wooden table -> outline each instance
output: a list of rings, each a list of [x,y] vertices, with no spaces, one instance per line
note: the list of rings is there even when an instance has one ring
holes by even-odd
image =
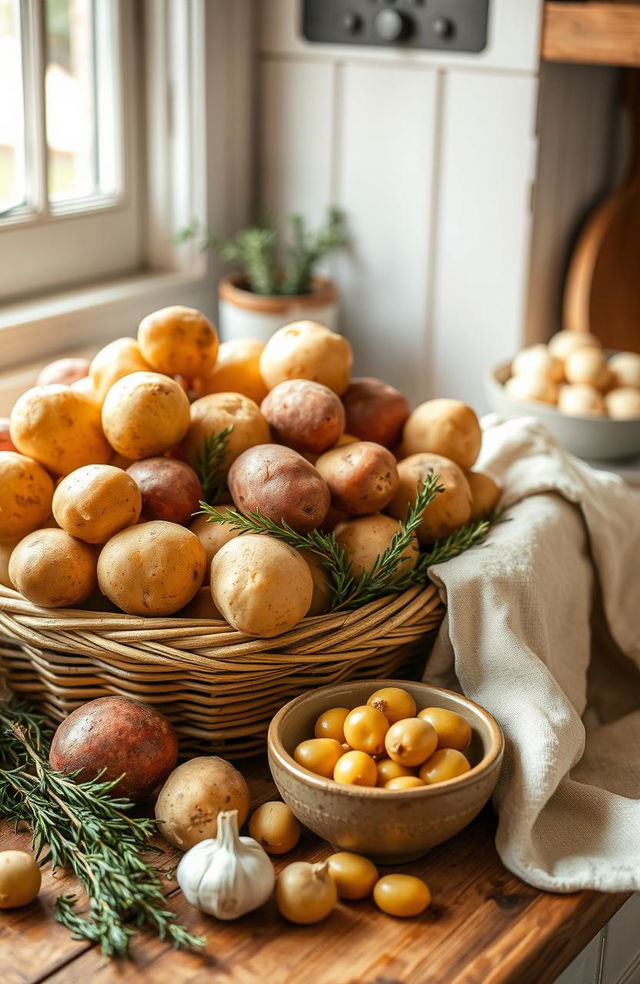
[[[40,898],[28,908],[0,913],[0,981],[4,984],[103,984],[147,982],[154,984],[343,984],[546,984],[553,981],[626,900],[627,894],[605,895],[592,892],[558,895],[537,892],[512,875],[501,865],[494,847],[495,818],[488,808],[468,829],[421,860],[401,869],[424,877],[432,890],[433,904],[422,917],[405,921],[383,915],[370,900],[340,905],[327,920],[313,927],[293,927],[280,918],[273,902],[236,922],[223,923],[201,915],[186,902],[173,880],[167,879],[167,901],[190,930],[208,937],[204,953],[179,953],[152,937],[140,937],[132,949],[132,961],[105,961],[96,947],[74,939],[52,919],[54,898],[74,890],[73,878],[44,869]],[[264,763],[241,766],[251,785],[253,806],[275,796]],[[309,833],[278,867],[297,859],[318,860],[331,852],[329,846]],[[0,824],[0,849],[29,848],[29,834],[14,832],[7,822]],[[168,853],[161,863],[168,871],[175,866],[175,855]]]

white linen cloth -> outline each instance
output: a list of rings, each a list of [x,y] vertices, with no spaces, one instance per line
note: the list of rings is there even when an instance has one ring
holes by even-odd
[[[502,725],[508,744],[495,799],[499,817],[496,844],[502,862],[513,872],[539,889],[564,892],[588,888],[607,891],[640,890],[640,499],[616,475],[592,469],[563,451],[545,428],[532,419],[502,421],[494,416],[484,419],[483,448],[476,467],[487,471],[502,482],[509,521],[494,527],[482,546],[430,569],[446,600],[447,614],[425,672],[425,680],[459,689],[488,709]]]

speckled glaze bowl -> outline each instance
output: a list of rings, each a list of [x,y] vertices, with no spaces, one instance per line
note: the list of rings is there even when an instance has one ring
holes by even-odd
[[[363,854],[381,863],[402,863],[414,860],[459,832],[476,816],[489,799],[496,785],[504,752],[503,734],[495,719],[479,705],[459,694],[422,683],[392,680],[372,680],[345,683],[322,688],[290,701],[273,717],[268,734],[268,752],[270,768],[279,792],[301,823],[339,849]],[[401,791],[342,785],[314,774],[294,761],[293,752],[298,743],[313,736],[314,722],[322,712],[336,706],[352,708],[365,703],[373,691],[386,686],[403,687],[414,697],[419,710],[429,706],[439,706],[462,714],[472,726],[472,741],[466,752],[473,766],[469,772],[445,783]]]

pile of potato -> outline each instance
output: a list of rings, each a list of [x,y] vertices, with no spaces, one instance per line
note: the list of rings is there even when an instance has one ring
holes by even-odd
[[[630,352],[618,352],[607,359],[598,339],[589,333],[563,330],[555,334],[547,344],[538,344],[522,349],[511,363],[511,376],[505,384],[505,390],[517,400],[541,402],[556,405],[558,410],[569,415],[606,416],[615,419],[628,419],[640,417],[640,355]]]
[[[35,386],[17,400],[8,425],[0,428],[0,581],[44,608],[81,606],[148,616],[174,615],[219,619],[252,636],[270,637],[289,629],[306,616],[322,614],[330,603],[327,575],[318,559],[267,535],[244,534],[195,514],[203,494],[198,468],[205,440],[231,427],[223,465],[229,493],[220,500],[245,513],[257,509],[278,523],[284,520],[296,531],[333,530],[356,573],[368,568],[391,541],[425,477],[434,469],[445,489],[425,511],[414,542],[406,552],[406,567],[414,564],[420,548],[493,509],[501,492],[489,476],[471,470],[480,449],[481,433],[475,413],[465,404],[445,399],[426,401],[411,412],[404,395],[380,379],[351,377],[352,352],[347,339],[312,321],[296,322],[277,331],[266,345],[250,339],[219,343],[215,328],[198,310],[172,306],[149,315],[140,324],[137,338],[120,338],[100,350],[90,364],[73,358],[48,365]]]

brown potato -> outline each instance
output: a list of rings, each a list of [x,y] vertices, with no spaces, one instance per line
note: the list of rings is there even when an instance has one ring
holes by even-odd
[[[113,384],[125,376],[134,372],[151,371],[151,367],[142,356],[137,342],[134,338],[124,337],[115,340],[104,347],[97,353],[90,365],[89,374],[95,392],[101,404]]]
[[[206,585],[199,589],[191,601],[182,609],[177,614],[182,617],[197,619],[205,619],[215,621],[224,621],[224,618],[214,604],[209,585],[209,579],[207,575]]]
[[[138,342],[142,355],[157,372],[173,375],[180,375],[190,379],[208,375],[215,365],[219,343],[215,328],[201,312],[192,308],[174,305],[156,311],[146,316],[140,323],[138,330]]]
[[[196,472],[184,462],[164,457],[155,457],[136,462],[127,468],[127,473],[136,483],[142,498],[142,515],[145,520],[164,520],[183,525],[189,525],[202,497],[202,486]]]
[[[456,400],[448,399],[438,399],[428,401],[420,405],[411,413],[404,426],[402,445],[405,456],[426,452],[440,455],[454,461],[464,469],[470,469],[478,456],[481,444],[481,430],[476,414],[469,406]]]
[[[10,451],[17,452],[17,449],[13,443],[10,436],[10,419],[5,417],[0,417],[0,451]]]
[[[177,733],[164,715],[148,704],[120,696],[107,696],[92,700],[73,711],[57,728],[51,744],[49,761],[52,768],[68,773],[78,771],[78,781],[93,779],[103,770],[102,781],[112,781],[122,776],[112,795],[138,802],[148,798],[159,785],[163,783],[176,765],[178,749]]]
[[[118,531],[137,522],[141,512],[142,500],[136,483],[121,469],[108,465],[88,465],[74,471],[61,480],[55,491],[52,505],[54,517],[59,526],[71,535],[91,544],[104,544]]]
[[[444,488],[423,512],[421,524],[417,531],[418,538],[421,544],[426,544],[445,536],[470,520],[472,507],[472,497],[470,488],[463,471],[455,462],[436,454],[423,453],[411,455],[398,463],[399,487],[387,510],[396,519],[405,519],[410,505],[415,499],[418,490],[431,471],[439,476],[439,482]]]
[[[311,603],[307,612],[307,616],[315,616],[325,613],[330,607],[333,596],[326,567],[318,556],[307,549],[298,551],[309,567],[313,583],[313,591]]]
[[[37,378],[36,385],[45,385],[56,384],[69,385],[88,376],[90,364],[89,360],[82,358],[70,358],[57,359],[45,366],[40,372]]]
[[[86,600],[96,588],[96,553],[90,546],[74,538],[62,529],[47,528],[34,531],[20,541],[14,549],[9,560],[9,576],[16,589],[34,604],[46,608],[72,607]]]
[[[408,402],[401,392],[382,380],[371,377],[353,378],[342,398],[346,414],[346,430],[360,440],[377,443],[392,449],[399,443],[403,426],[409,415],[410,409]]]
[[[377,512],[385,508],[392,498],[398,486],[398,475],[396,461],[389,450],[372,442],[356,442],[329,450],[318,459],[316,467],[329,486],[332,502],[337,509],[346,511],[351,515],[363,515]]]
[[[213,370],[201,380],[199,396],[215,393],[232,392],[239,393],[249,398],[259,405],[267,394],[268,390],[260,374],[260,358],[265,347],[263,342],[253,339],[247,338],[230,340],[221,343]]]
[[[103,547],[98,562],[98,580],[101,591],[118,607],[129,614],[152,616],[169,615],[181,609],[192,599],[203,582],[206,564],[204,549],[196,536],[190,531],[176,524],[154,520],[120,531]]]
[[[270,432],[268,424],[256,403],[239,393],[227,392],[207,395],[195,401],[191,406],[190,427],[183,443],[184,457],[195,468],[206,439],[223,431],[228,427],[232,429],[227,441],[224,471],[228,471],[232,463],[247,449],[270,441]]]
[[[124,457],[136,460],[156,456],[168,450],[181,441],[188,429],[190,420],[188,399],[181,387],[172,379],[164,375],[150,372],[137,372],[125,376],[110,388],[102,408],[102,421],[105,434],[113,450]]]
[[[283,520],[298,532],[307,532],[317,527],[324,520],[330,504],[330,494],[326,483],[315,468],[299,454],[291,449],[276,445],[260,445],[244,452],[233,464],[228,475],[228,486],[235,505],[240,512],[247,513],[258,510],[278,524]]]
[[[19,540],[14,541],[0,542],[0,584],[13,589],[14,586],[9,575],[9,566],[10,558],[14,548]]]
[[[344,547],[353,572],[356,576],[372,568],[377,559],[390,545],[394,535],[400,530],[400,522],[390,517],[377,513],[339,523],[334,532],[339,545]],[[419,545],[417,536],[413,536],[411,544],[401,553],[404,559],[397,569],[397,573],[404,573],[414,567],[419,555]]]
[[[217,837],[217,815],[223,810],[238,810],[238,828],[243,825],[248,816],[250,804],[250,792],[244,777],[227,761],[215,756],[190,758],[173,770],[160,791],[155,806],[155,814],[162,836],[181,851],[186,851],[203,840]]]
[[[271,389],[284,380],[295,379],[307,379],[324,384],[340,396],[346,390],[350,379],[353,356],[350,344],[344,337],[313,321],[299,321],[285,326],[274,333],[267,343],[260,359],[260,372],[267,387]]]
[[[275,440],[301,452],[320,453],[335,444],[343,433],[345,424],[345,412],[339,397],[326,386],[304,379],[286,380],[275,386],[261,404],[261,410],[271,428]]]
[[[290,546],[272,537],[261,534],[244,534],[223,546],[214,557],[211,566],[211,592],[215,604],[229,624],[238,630],[252,636],[267,638],[287,631],[297,624],[308,612],[313,597],[313,580],[309,567],[302,556]]]
[[[205,514],[196,517],[190,526],[191,531],[198,537],[205,551],[207,567],[204,584],[209,584],[209,577],[211,561],[220,548],[226,543],[240,535],[239,531],[235,530],[228,523],[208,522]],[[215,507],[223,514],[229,514],[230,507],[222,505]]]
[[[54,488],[52,479],[40,464],[31,458],[12,451],[0,451],[0,542],[16,541],[44,524],[51,514],[51,506]]]
[[[470,470],[464,473],[472,494],[472,503],[471,520],[478,520],[494,511],[497,506],[502,493],[502,487],[491,476],[483,472]]]
[[[15,404],[11,413],[11,439],[21,453],[36,459],[49,470],[58,475],[64,475],[84,465],[95,463],[107,463],[112,452],[102,430],[99,407],[88,397],[63,385],[51,385],[44,387],[34,387],[22,395]]]

